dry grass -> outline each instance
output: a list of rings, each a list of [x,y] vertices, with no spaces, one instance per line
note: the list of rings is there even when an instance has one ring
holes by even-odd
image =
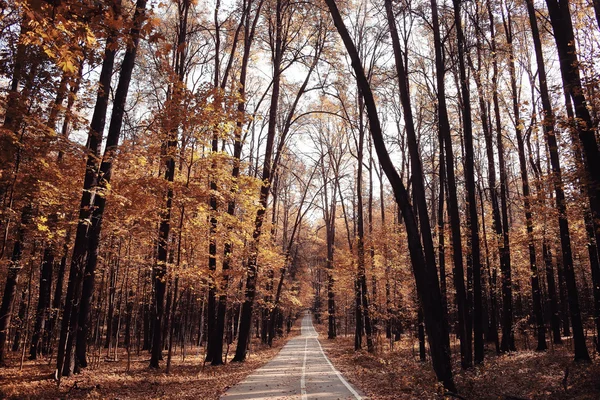
[[[524,351],[498,356],[493,352],[487,353],[485,363],[481,366],[465,371],[460,370],[457,359],[454,369],[455,380],[460,396],[469,399],[600,399],[600,364],[598,356],[592,363],[574,363],[567,345],[555,347],[547,352]],[[321,340],[324,349],[334,364],[347,378],[350,382],[361,390],[371,399],[442,399],[444,391],[437,382],[429,361],[423,363],[418,361],[413,338],[406,338],[395,344],[393,352],[385,343],[377,354],[370,354],[365,351],[354,352],[354,337],[350,336],[329,340],[325,339]],[[327,337],[325,327],[317,327],[323,339]],[[568,377],[564,378],[568,367]]]
[[[179,354],[173,357],[170,375],[163,372],[166,361],[162,362],[163,370],[157,371],[148,369],[149,357],[145,352],[139,357],[132,357],[130,371],[126,373],[127,363],[126,356],[123,352],[120,362],[102,361],[98,364],[85,369],[82,373],[69,378],[63,378],[59,388],[52,378],[54,364],[48,365],[48,361],[25,361],[23,369],[19,372],[19,359],[8,360],[13,367],[0,369],[0,398],[15,399],[162,399],[170,398],[185,399],[217,399],[228,388],[244,379],[248,375],[274,357],[289,338],[299,334],[299,327],[295,326],[287,337],[275,341],[272,348],[253,342],[248,359],[243,363],[228,363],[222,366],[214,367],[208,365],[203,367],[203,355],[198,353],[197,349],[192,349],[183,362]],[[230,352],[236,350],[232,345]],[[231,353],[228,358],[233,358]]]

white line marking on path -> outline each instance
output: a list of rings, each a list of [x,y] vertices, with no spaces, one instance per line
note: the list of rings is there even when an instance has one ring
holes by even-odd
[[[301,392],[302,400],[306,400],[308,399],[306,389],[305,373],[306,369],[307,351],[308,341],[308,337],[305,341],[304,357],[303,362],[301,380]]]
[[[341,374],[333,365],[324,352],[319,340],[316,336],[315,339],[324,358],[332,370],[346,387],[354,396],[356,400],[362,400],[362,398],[352,387],[345,379]],[[311,321],[312,329],[317,336],[318,334],[314,328]],[[304,373],[303,376],[304,378]]]

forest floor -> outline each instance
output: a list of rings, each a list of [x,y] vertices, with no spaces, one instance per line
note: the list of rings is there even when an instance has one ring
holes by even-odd
[[[246,362],[240,363],[228,363],[222,366],[214,367],[207,365],[202,367],[204,347],[199,355],[198,348],[189,349],[184,362],[178,351],[173,357],[170,374],[165,374],[166,351],[159,371],[148,369],[149,356],[145,351],[139,356],[132,356],[129,373],[127,370],[127,357],[124,351],[119,361],[101,361],[90,366],[80,374],[67,378],[63,378],[59,388],[53,378],[55,364],[42,359],[35,361],[24,360],[23,370],[19,370],[20,356],[8,360],[10,367],[0,369],[0,399],[164,399],[170,398],[185,399],[217,399],[230,387],[246,378],[249,374],[266,363],[275,356],[288,340],[300,334],[299,322],[286,337],[276,340],[271,348],[260,343],[260,339],[253,338],[251,350]],[[232,345],[229,351],[228,361],[232,358],[236,348]]]
[[[492,351],[486,352],[486,359],[483,365],[466,371],[460,370],[459,359],[454,366],[455,380],[460,398],[469,399],[504,399],[508,400],[529,399],[600,399],[600,356],[593,354],[591,343],[588,347],[593,358],[593,363],[575,363],[567,340],[564,345],[555,346],[543,353],[525,350],[498,356]],[[418,342],[411,337],[403,336],[402,340],[394,344],[392,351],[384,335],[378,344],[378,353],[370,354],[365,350],[354,352],[354,335],[341,336],[333,340],[327,340],[327,325],[316,325],[320,335],[323,348],[335,366],[347,379],[370,399],[443,399],[444,389],[437,383],[429,360],[425,363],[418,361]],[[453,354],[458,354],[458,348],[453,348]],[[457,397],[445,396],[449,399]]]

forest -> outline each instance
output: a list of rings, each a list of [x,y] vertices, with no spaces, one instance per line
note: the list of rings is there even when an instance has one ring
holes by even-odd
[[[0,0],[0,398],[220,398],[280,398],[279,393],[234,395],[230,389],[298,347],[297,398],[325,398],[310,393],[310,382],[326,373],[310,371],[314,354],[322,354],[339,386],[355,399],[487,399],[600,399],[600,131],[600,0]],[[332,399],[347,395],[331,389]]]

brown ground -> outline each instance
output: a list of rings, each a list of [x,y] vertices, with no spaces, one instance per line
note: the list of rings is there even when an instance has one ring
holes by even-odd
[[[454,365],[455,379],[461,398],[446,396],[446,398],[485,399],[600,399],[600,357],[592,355],[595,359],[591,364],[573,363],[567,344],[543,352],[523,351],[497,357],[494,352],[486,353],[486,361],[482,366],[466,371],[461,371],[459,365]],[[437,383],[429,361],[425,363],[418,362],[418,344],[411,338],[406,338],[394,345],[394,350],[390,352],[388,343],[379,343],[380,351],[376,354],[370,354],[365,351],[354,352],[354,336],[340,337],[334,340],[327,340],[326,326],[316,327],[321,336],[323,348],[337,369],[354,385],[365,393],[371,399],[442,399],[444,391]],[[565,372],[568,366],[568,373],[565,389]]]
[[[147,368],[149,358],[146,354],[132,357],[130,372],[126,372],[126,357],[123,353],[119,362],[101,361],[87,369],[81,374],[63,380],[59,388],[52,378],[53,366],[46,361],[25,361],[23,370],[19,371],[19,358],[9,359],[10,368],[0,369],[0,399],[156,399],[161,398],[216,399],[226,390],[274,357],[289,338],[299,334],[297,325],[287,338],[276,341],[272,349],[254,343],[247,362],[228,364],[220,367],[202,366],[202,357],[194,348],[183,362],[180,354],[174,356],[171,374],[166,375],[163,370],[158,372]],[[468,371],[461,371],[457,364],[454,369],[457,388],[464,399],[600,399],[600,357],[593,355],[594,361],[590,364],[573,363],[568,343],[543,353],[523,351],[497,357],[493,352],[487,353],[484,365]],[[332,341],[326,339],[326,326],[316,326],[321,335],[323,348],[339,371],[354,385],[371,399],[442,399],[443,390],[436,382],[429,362],[419,363],[415,339],[405,338],[394,345],[394,350],[390,352],[388,343],[378,343],[379,353],[372,355],[364,351],[354,353],[353,348],[353,336],[340,337]],[[568,375],[565,383],[567,366]]]
[[[21,371],[19,371],[19,358],[9,359],[9,363],[12,367],[0,369],[0,399],[164,399],[168,398],[187,399],[217,399],[229,387],[242,380],[254,370],[260,367],[274,357],[288,339],[299,334],[299,326],[295,326],[290,334],[285,338],[275,341],[272,348],[253,342],[250,354],[245,363],[229,363],[220,367],[202,366],[203,356],[198,354],[196,349],[189,351],[184,362],[179,352],[173,357],[170,375],[164,373],[165,360],[162,364],[162,371],[148,370],[149,356],[144,351],[140,357],[132,357],[130,372],[126,372],[127,362],[125,352],[121,356],[121,361],[102,361],[85,369],[83,373],[70,378],[63,378],[59,388],[52,378],[55,365],[43,360],[35,361],[26,360]],[[231,346],[228,359],[232,358],[235,347]]]

